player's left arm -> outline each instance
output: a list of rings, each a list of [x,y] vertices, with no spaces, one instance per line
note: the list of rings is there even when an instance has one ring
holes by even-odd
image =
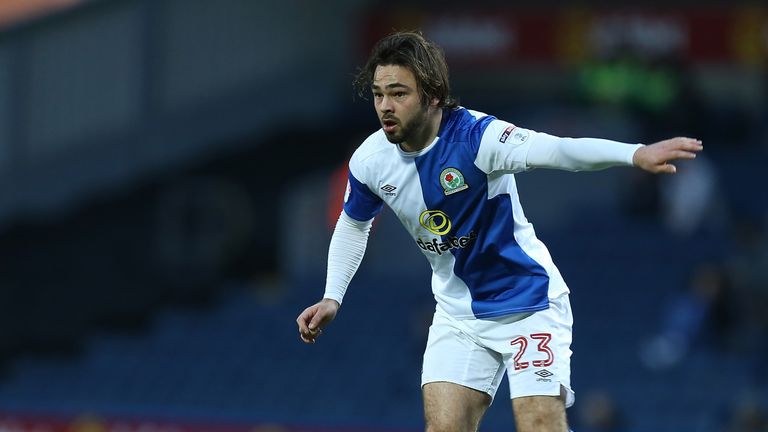
[[[703,149],[701,141],[689,138],[673,138],[649,145],[623,143],[604,139],[588,138],[561,138],[538,132],[531,141],[527,156],[527,168],[554,168],[575,171],[598,170],[614,166],[635,166],[653,173],[675,173],[676,167],[667,162],[679,159],[693,159],[698,151]]]
[[[502,173],[514,173],[536,168],[548,168],[573,171],[598,170],[614,166],[633,166],[633,155],[643,144],[628,144],[604,139],[590,138],[563,138],[515,126],[505,121],[494,119],[489,123],[484,131],[478,147],[475,163],[480,169],[489,174],[493,172]]]
[[[519,172],[534,168],[548,168],[575,171],[593,171],[615,166],[635,166],[653,173],[675,173],[676,167],[668,162],[679,159],[694,159],[696,152],[703,150],[701,141],[689,138],[673,138],[649,145],[624,143],[605,139],[593,138],[565,138],[521,128],[500,120],[493,120],[488,124],[477,149],[476,165],[487,173],[495,172],[510,173]]]

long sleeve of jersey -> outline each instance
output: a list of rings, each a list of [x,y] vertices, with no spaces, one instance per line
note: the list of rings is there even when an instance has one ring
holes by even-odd
[[[538,133],[535,140],[531,144],[527,157],[527,166],[533,168],[555,168],[573,171],[590,170],[596,170],[621,165],[632,166],[634,153],[643,144],[626,144],[603,139],[589,138],[562,138],[542,133]]]
[[[643,144],[627,144],[609,140],[592,138],[563,138],[514,126],[507,122],[493,119],[490,123],[481,140],[477,155],[476,165],[486,173],[497,172],[512,173],[524,171],[533,168],[552,168],[573,171],[597,170],[614,166],[632,166],[634,153]]]
[[[352,278],[356,272],[363,258],[367,246],[367,242],[373,219],[362,221],[355,220],[342,211],[335,227],[329,246],[326,284],[324,298],[332,299],[341,304],[347,288]]]

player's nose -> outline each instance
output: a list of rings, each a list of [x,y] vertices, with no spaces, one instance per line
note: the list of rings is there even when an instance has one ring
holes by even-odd
[[[383,113],[389,113],[394,111],[394,106],[392,102],[392,99],[385,95],[380,100],[378,105],[378,109]]]

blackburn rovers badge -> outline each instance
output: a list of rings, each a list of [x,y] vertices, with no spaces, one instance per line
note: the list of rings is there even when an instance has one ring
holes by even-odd
[[[445,195],[450,195],[466,189],[470,186],[465,182],[463,174],[457,168],[445,168],[440,175],[440,183],[444,191]]]

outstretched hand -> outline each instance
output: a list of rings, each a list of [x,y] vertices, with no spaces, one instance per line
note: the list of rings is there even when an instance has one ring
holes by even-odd
[[[659,142],[639,148],[635,153],[633,157],[633,162],[635,166],[655,174],[661,173],[672,174],[676,173],[676,166],[667,162],[678,159],[694,159],[697,153],[703,149],[702,141],[695,139],[682,137],[678,137]]]
[[[331,299],[324,299],[319,302],[305,309],[299,316],[297,320],[300,336],[303,342],[308,343],[315,343],[316,338],[322,334],[322,328],[334,319],[340,306],[339,303]]]

